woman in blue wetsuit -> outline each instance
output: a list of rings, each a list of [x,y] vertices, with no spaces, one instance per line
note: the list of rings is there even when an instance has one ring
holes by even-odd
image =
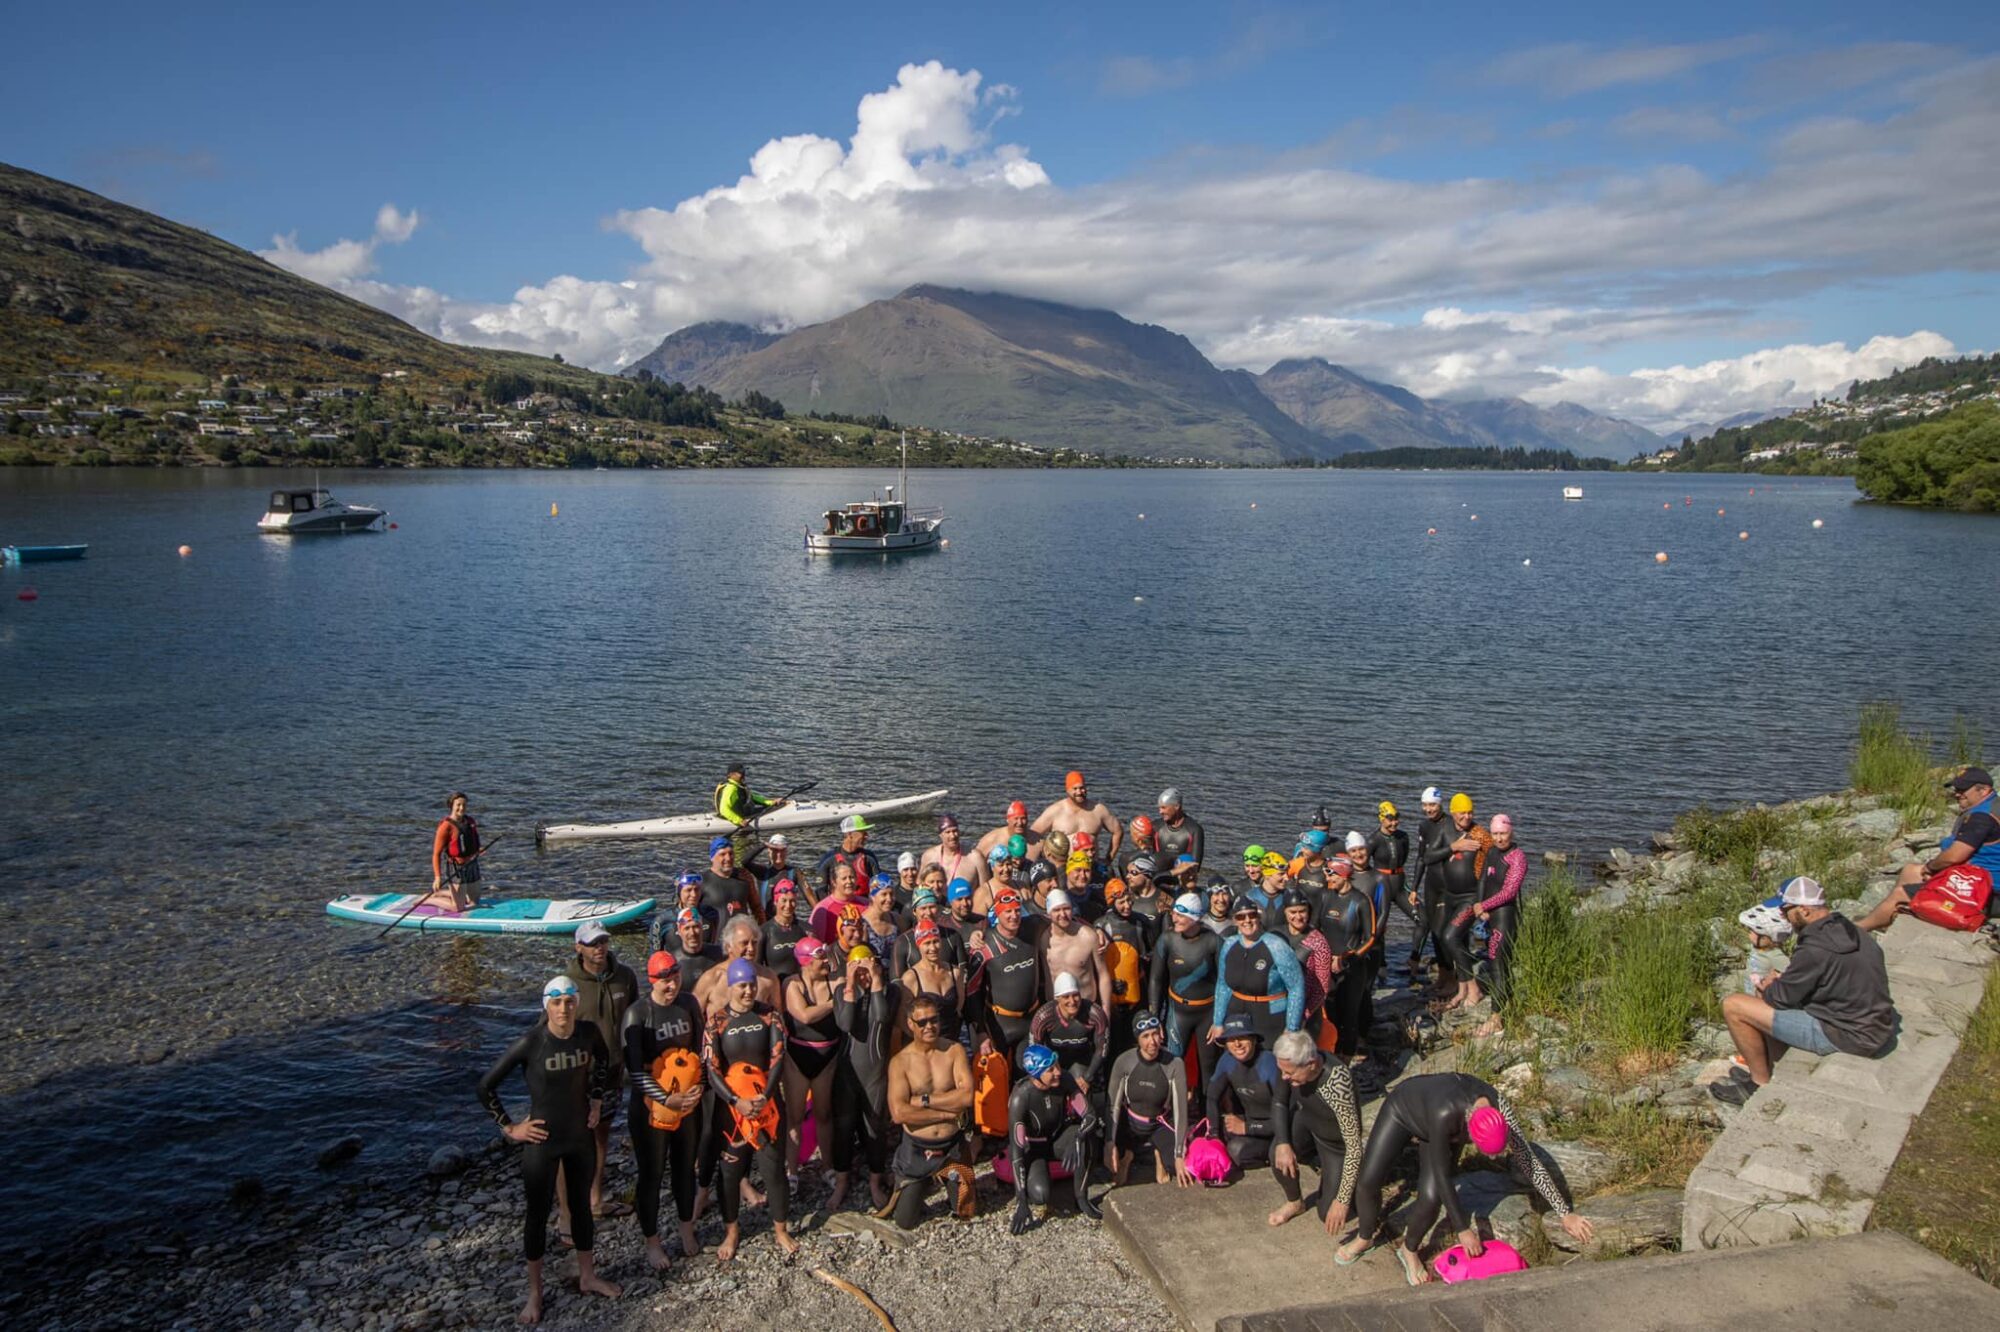
[[[1282,1032],[1302,1028],[1306,993],[1303,970],[1295,953],[1282,937],[1265,933],[1263,908],[1246,896],[1238,896],[1231,912],[1237,933],[1225,939],[1217,959],[1219,976],[1209,1040],[1220,1041],[1231,1012],[1243,1013],[1266,1046]]]

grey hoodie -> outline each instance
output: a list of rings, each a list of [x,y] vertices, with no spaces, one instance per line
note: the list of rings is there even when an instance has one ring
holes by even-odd
[[[1763,998],[1776,1009],[1801,1009],[1820,1022],[1829,1040],[1842,1052],[1871,1057],[1879,1053],[1895,1033],[1898,1017],[1891,999],[1884,955],[1875,940],[1837,912],[1800,929],[1789,967],[1764,991]]]

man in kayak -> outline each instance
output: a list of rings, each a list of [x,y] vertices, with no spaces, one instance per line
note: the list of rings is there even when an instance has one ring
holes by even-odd
[[[1015,800],[1008,805],[1002,826],[990,830],[983,835],[975,848],[981,856],[990,856],[993,847],[1006,844],[1010,838],[1019,837],[1023,842],[1023,850],[1015,859],[1024,861],[1040,859],[1042,834],[1032,829],[1028,810],[1023,801]]]
[[[746,785],[747,767],[742,761],[730,763],[723,782],[714,787],[712,799],[713,812],[719,817],[740,829],[758,817],[789,802],[782,799],[770,799],[754,794]],[[753,864],[760,849],[753,839],[745,838],[743,857],[745,865]]]
[[[874,827],[860,815],[851,815],[842,819],[838,825],[841,838],[839,847],[823,856],[818,865],[818,876],[823,886],[831,887],[834,867],[845,864],[852,868],[856,883],[865,885],[870,882],[879,870],[876,857],[866,849],[867,835]]]
[[[955,1185],[954,1212],[962,1219],[970,1219],[974,1208],[973,1161],[965,1124],[976,1089],[965,1048],[945,1033],[942,1007],[936,997],[923,993],[910,1003],[907,1019],[909,1043],[889,1061],[887,1087],[889,1117],[901,1130],[901,1139],[892,1157],[893,1191],[885,1208],[900,1229],[913,1230],[920,1224],[933,1180],[940,1174],[952,1175]]]
[[[439,822],[434,833],[432,858],[433,878],[429,900],[453,912],[467,912],[477,905],[477,886],[481,878],[479,858],[481,843],[477,821],[468,813],[468,798],[464,792],[453,792],[447,799],[447,816]]]
[[[1087,781],[1082,771],[1070,771],[1065,778],[1066,797],[1051,803],[1033,822],[1032,829],[1044,835],[1058,831],[1073,839],[1077,834],[1102,835],[1108,839],[1108,846],[1104,847],[1106,859],[1115,863],[1123,835],[1120,822],[1105,803],[1090,800]]]
[[[943,869],[948,883],[952,878],[965,878],[977,888],[985,880],[987,869],[984,856],[962,843],[959,823],[955,815],[948,812],[940,815],[938,820],[939,842],[923,851],[921,865],[939,864]]]
[[[1157,803],[1158,817],[1154,825],[1158,851],[1162,864],[1175,865],[1181,856],[1191,855],[1198,869],[1205,859],[1205,841],[1202,826],[1185,813],[1178,787],[1168,787],[1159,794]]]
[[[1070,893],[1059,889],[1050,893],[1047,903],[1050,926],[1040,945],[1046,982],[1052,987],[1058,975],[1069,974],[1075,977],[1084,999],[1101,1004],[1111,992],[1110,980],[1103,957],[1104,939],[1096,927],[1081,919]]]

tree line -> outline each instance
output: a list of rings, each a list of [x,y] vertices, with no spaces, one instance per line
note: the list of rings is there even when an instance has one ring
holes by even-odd
[[[1974,403],[1916,425],[1876,435],[1861,443],[1856,468],[1856,485],[1866,497],[1882,502],[1983,513],[2000,512],[2000,411],[1986,403]]]
[[[1338,456],[1320,465],[1345,469],[1375,469],[1611,471],[1615,465],[1609,459],[1581,458],[1568,449],[1541,448],[1459,447],[1444,446],[1432,447],[1407,446],[1375,451],[1359,451]]]

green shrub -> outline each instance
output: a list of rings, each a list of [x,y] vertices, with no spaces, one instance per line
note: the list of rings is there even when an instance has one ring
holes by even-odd
[[[1943,792],[1931,758],[1932,746],[1929,737],[1904,730],[1898,704],[1878,701],[1862,707],[1856,750],[1850,765],[1850,782],[1858,792],[1880,796],[1910,823],[1926,822],[1944,812]],[[1961,731],[1960,742],[1971,738]]]
[[[1682,849],[1693,852],[1702,863],[1726,865],[1746,881],[1759,873],[1758,859],[1764,851],[1784,846],[1795,833],[1796,821],[1778,811],[1756,808],[1719,812],[1703,805],[1676,820],[1675,833]]]
[[[1555,866],[1538,889],[1525,897],[1520,912],[1509,974],[1509,1015],[1573,1016],[1583,982],[1593,971],[1592,924],[1578,913],[1579,899],[1573,875],[1567,866]]]
[[[1715,950],[1705,922],[1672,909],[1621,911],[1610,937],[1612,954],[1606,982],[1594,995],[1589,1024],[1619,1060],[1660,1061],[1677,1053],[1686,1040],[1691,1019],[1704,1008],[1704,995],[1712,989]]]

